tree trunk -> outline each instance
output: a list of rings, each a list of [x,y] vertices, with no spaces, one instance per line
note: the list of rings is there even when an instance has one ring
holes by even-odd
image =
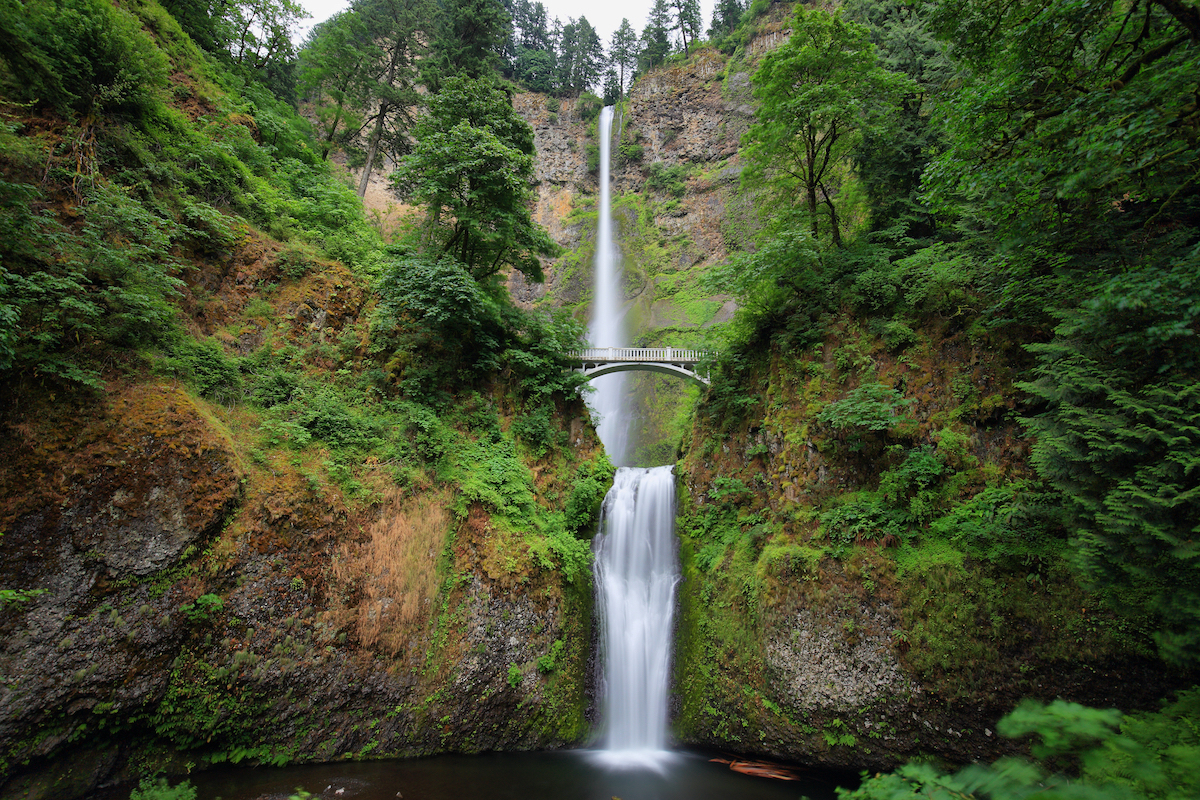
[[[817,240],[819,236],[819,222],[817,212],[817,193],[815,184],[810,184],[807,188],[807,205],[810,218],[811,233],[814,240]]]
[[[375,157],[377,153],[386,115],[390,109],[389,105],[386,101],[382,101],[377,115],[375,128],[369,141],[367,157],[362,177],[357,192],[359,199],[364,198],[373,170]],[[387,72],[383,84],[390,87],[393,83],[395,71],[400,54],[400,44],[393,48]]]
[[[835,247],[841,247],[842,243],[840,235],[840,227],[834,204],[828,193],[823,190],[823,193],[825,201],[829,209],[832,233],[832,241]]]
[[[380,107],[377,114],[375,128],[369,140],[366,161],[357,191],[357,195],[360,199],[364,198],[373,170],[374,163],[382,133],[385,117],[388,109],[386,103]]]

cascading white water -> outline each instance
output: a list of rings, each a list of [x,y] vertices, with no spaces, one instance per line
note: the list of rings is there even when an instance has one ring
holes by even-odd
[[[609,106],[602,109],[599,120],[600,158],[600,199],[594,269],[592,316],[588,338],[592,347],[621,347],[627,344],[625,340],[620,254],[614,242],[610,194],[610,150],[613,108]],[[612,463],[619,466],[627,464],[629,437],[629,415],[624,412],[625,376],[621,372],[596,378],[591,382],[595,390],[588,401],[597,419],[597,432]]]
[[[601,532],[597,537],[595,569],[604,645],[605,685],[604,707],[607,726],[605,760],[618,765],[653,765],[663,760],[667,739],[667,710],[675,588],[679,579],[674,549],[675,496],[673,466],[646,468],[619,468],[602,507]]]
[[[625,466],[629,445],[630,416],[625,399],[625,377],[621,373],[597,378],[591,404],[600,421],[596,429],[612,462],[619,466],[603,506],[600,534],[596,538],[595,572],[603,634],[606,747],[597,757],[612,766],[659,766],[667,760],[667,710],[675,587],[679,579],[674,550],[674,479],[672,467],[634,468]],[[610,146],[613,109],[606,106],[600,115],[600,201],[595,268],[593,315],[588,337],[595,348],[625,345],[619,253],[613,239],[609,178]]]

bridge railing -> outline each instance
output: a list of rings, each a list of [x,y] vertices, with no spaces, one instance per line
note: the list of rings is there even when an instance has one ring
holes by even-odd
[[[571,352],[572,356],[582,361],[593,362],[609,361],[636,362],[640,361],[657,362],[696,362],[716,355],[708,351],[671,348],[628,348],[612,347],[610,348],[592,348]]]

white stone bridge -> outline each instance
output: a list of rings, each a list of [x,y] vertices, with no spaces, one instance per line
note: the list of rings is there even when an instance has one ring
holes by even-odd
[[[698,369],[698,365],[716,356],[715,352],[672,348],[615,348],[593,348],[574,352],[570,354],[580,363],[582,373],[589,378],[622,371],[648,371],[683,377],[707,385],[711,384],[707,367]]]

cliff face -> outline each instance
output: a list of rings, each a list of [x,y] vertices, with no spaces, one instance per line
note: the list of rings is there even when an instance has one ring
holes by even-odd
[[[684,578],[680,594],[682,624],[676,664],[679,733],[684,741],[834,766],[885,768],[925,753],[960,762],[992,759],[1019,746],[996,736],[996,722],[1025,698],[1064,699],[1105,708],[1147,709],[1192,677],[1170,670],[1095,597],[1083,593],[1063,558],[1030,557],[1024,543],[1042,535],[1034,508],[1011,502],[1019,487],[1029,487],[1028,442],[1010,412],[1017,402],[1010,359],[1020,354],[999,339],[957,327],[952,319],[930,320],[899,347],[843,314],[831,322],[823,343],[798,354],[766,353],[740,384],[743,411],[718,411],[711,394],[705,398],[677,469],[684,499],[679,519]],[[869,385],[892,387],[895,421],[874,434],[839,428],[820,413]],[[916,530],[894,522],[902,517],[919,522]]]
[[[809,353],[767,353],[738,389],[745,413],[717,409],[714,397],[662,376],[638,376],[628,400],[646,437],[637,456],[642,464],[678,462],[682,501],[679,523],[684,574],[675,679],[677,731],[683,742],[843,767],[887,767],[914,756],[934,754],[959,762],[992,758],[1015,747],[995,734],[996,722],[1023,697],[1064,697],[1101,706],[1150,707],[1179,676],[1168,671],[1081,591],[1061,561],[1023,558],[1018,545],[995,544],[988,555],[880,532],[890,503],[928,526],[964,496],[992,498],[937,524],[963,548],[972,515],[1022,514],[1003,506],[1003,492],[1032,479],[1026,462],[1029,443],[1014,420],[1016,347],[935,315],[899,340],[882,321],[858,320],[846,311],[828,322],[824,342]],[[781,24],[769,22],[734,63],[712,50],[639,79],[614,122],[613,206],[624,260],[627,318],[635,345],[703,345],[705,326],[730,318],[736,304],[700,280],[711,267],[750,245],[762,211],[739,188],[738,143],[754,117],[750,79],[758,57],[785,40]],[[539,215],[568,253],[548,266],[545,288],[515,290],[527,302],[567,306],[582,318],[587,312],[596,214],[594,176],[587,172],[588,149],[595,137],[567,102],[552,116],[540,96],[524,95],[517,104],[536,129],[542,181]],[[819,413],[863,384],[894,387],[913,416],[910,426],[870,442],[850,438],[818,420]]]
[[[246,404],[209,402],[160,377],[112,376],[107,395],[47,395],[27,387],[5,389],[0,417],[1,586],[42,591],[0,609],[0,797],[63,798],[160,770],[182,774],[187,764],[324,760],[374,756],[556,747],[583,742],[587,736],[591,601],[586,568],[562,571],[557,552],[495,512],[492,497],[451,495],[414,473],[399,477],[377,456],[356,456],[347,468],[324,439],[300,447],[305,430]],[[341,340],[353,352],[362,334],[363,292],[355,276],[333,264],[290,279],[278,247],[251,237],[226,260],[194,270],[181,303],[191,327],[213,330],[234,354],[274,346],[309,353],[311,374],[335,381],[332,370],[351,366],[326,343]],[[505,481],[506,503],[525,502],[525,513],[563,502],[600,452],[578,401],[545,410],[547,445],[537,457],[503,443],[519,413],[500,385],[476,398],[467,423],[424,417],[421,447],[454,459],[451,441],[471,452],[479,424]],[[328,436],[355,429],[356,417],[344,410],[329,417]],[[413,421],[397,411],[385,424],[404,427]]]

